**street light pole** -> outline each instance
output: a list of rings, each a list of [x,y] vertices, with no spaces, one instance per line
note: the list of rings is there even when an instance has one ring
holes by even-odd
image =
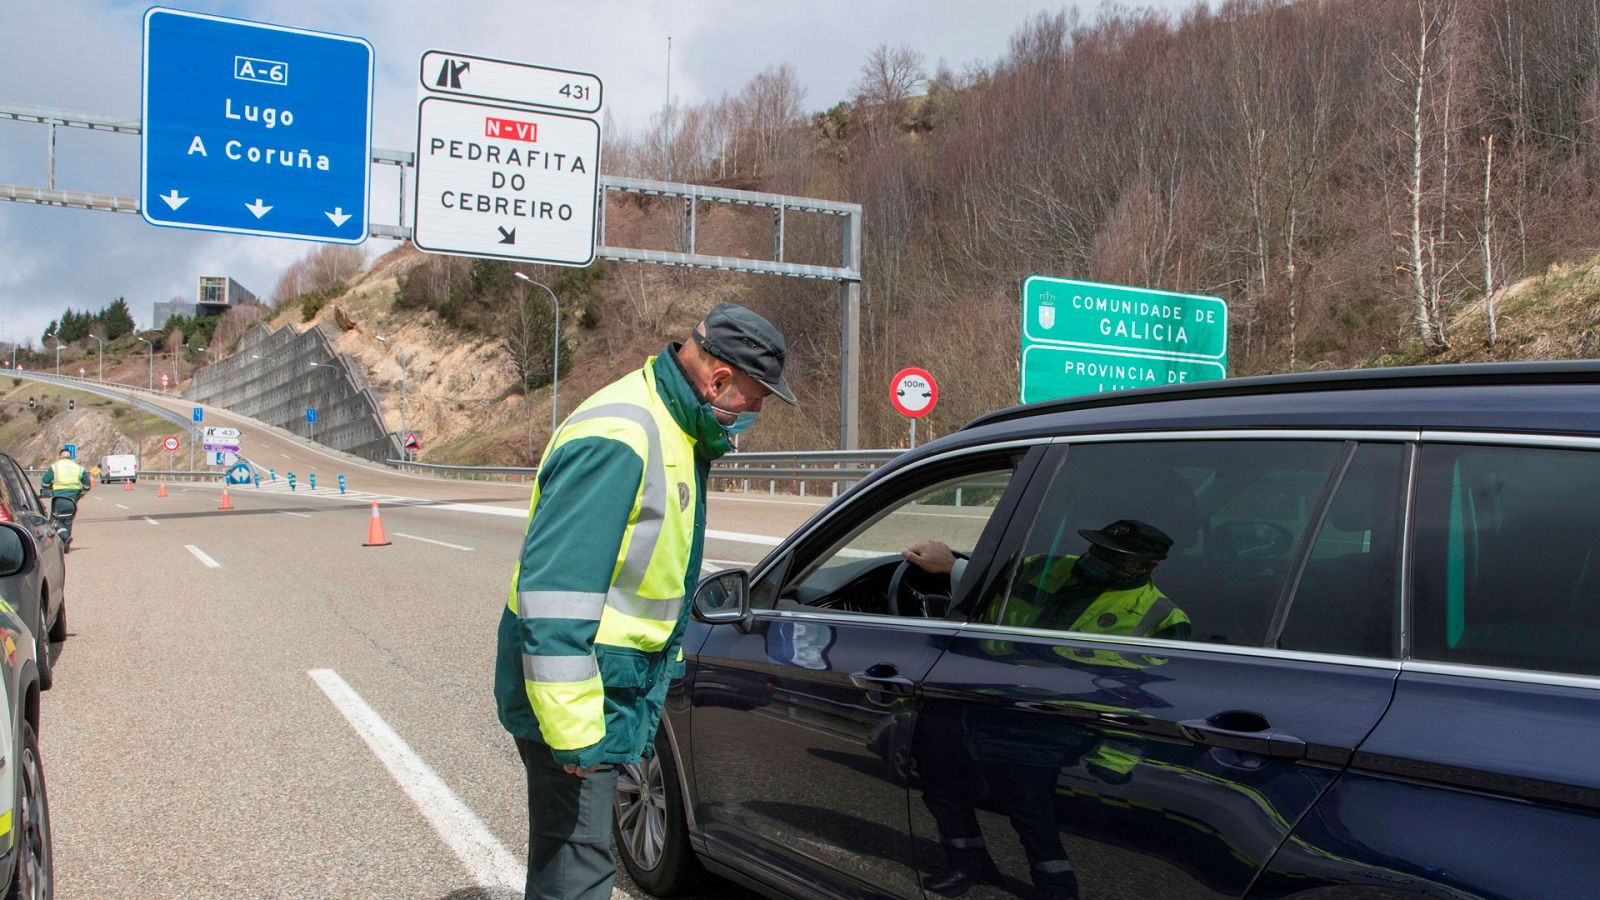
[[[87,336],[98,342],[99,358],[99,371],[98,380],[104,382],[103,362],[104,340],[95,335],[91,334]]]
[[[527,283],[541,288],[549,295],[554,306],[554,333],[552,387],[551,436],[554,439],[557,427],[559,378],[560,310],[559,299],[549,287],[531,278],[519,271],[513,273],[515,277]]]
[[[402,368],[401,442],[402,460],[409,461],[409,450],[406,445],[408,436],[407,425],[407,405],[409,356],[400,356],[397,351],[396,356]],[[375,339],[394,349],[394,343],[389,339],[379,335],[374,335]]]
[[[55,373],[59,378],[60,374],[60,355],[62,348],[62,344],[59,337],[55,337],[56,347],[55,345],[56,355]]]
[[[136,335],[136,340],[145,343],[149,349],[149,381],[148,388],[153,391],[153,344],[149,341]]]

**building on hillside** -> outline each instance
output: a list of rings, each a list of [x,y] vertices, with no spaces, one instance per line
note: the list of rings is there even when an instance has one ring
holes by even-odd
[[[161,328],[171,316],[194,318],[219,315],[236,306],[260,304],[258,297],[229,276],[199,276],[195,303],[187,303],[177,300],[154,303],[152,327]]]

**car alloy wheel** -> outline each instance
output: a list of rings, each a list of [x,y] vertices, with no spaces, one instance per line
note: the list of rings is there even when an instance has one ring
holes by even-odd
[[[21,760],[21,794],[17,807],[19,857],[12,896],[29,900],[47,900],[53,896],[53,858],[47,795],[35,737],[30,725],[24,724]]]
[[[660,864],[666,840],[666,792],[661,761],[658,755],[638,763],[622,765],[618,773],[615,812],[619,830],[618,839],[626,843],[628,852],[637,864],[647,870],[653,870]]]

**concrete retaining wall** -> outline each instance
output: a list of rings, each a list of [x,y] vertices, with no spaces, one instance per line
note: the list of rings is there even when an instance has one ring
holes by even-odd
[[[385,428],[380,405],[359,364],[333,351],[330,337],[318,326],[299,334],[287,326],[274,332],[258,324],[242,338],[235,354],[199,371],[183,395],[201,403],[219,406],[312,439],[327,446],[371,460],[382,461],[400,457],[398,437]],[[316,408],[317,420],[314,426],[306,422],[306,407]],[[312,368],[313,362],[334,368]]]

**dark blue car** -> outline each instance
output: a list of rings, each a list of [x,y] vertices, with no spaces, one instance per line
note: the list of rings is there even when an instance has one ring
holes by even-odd
[[[1353,898],[1600,897],[1600,363],[1583,362],[1384,370],[1234,380],[1036,404],[996,413],[896,461],[820,512],[752,571],[712,575],[697,593],[684,679],[675,685],[653,759],[626,774],[617,798],[618,841],[627,870],[643,888],[665,896],[690,891],[707,869],[773,895],[816,897]],[[1131,533],[1161,535],[1142,557],[1155,567],[1115,605],[1076,588],[1095,546]],[[901,551],[932,540],[961,558],[948,575],[906,562]]]

